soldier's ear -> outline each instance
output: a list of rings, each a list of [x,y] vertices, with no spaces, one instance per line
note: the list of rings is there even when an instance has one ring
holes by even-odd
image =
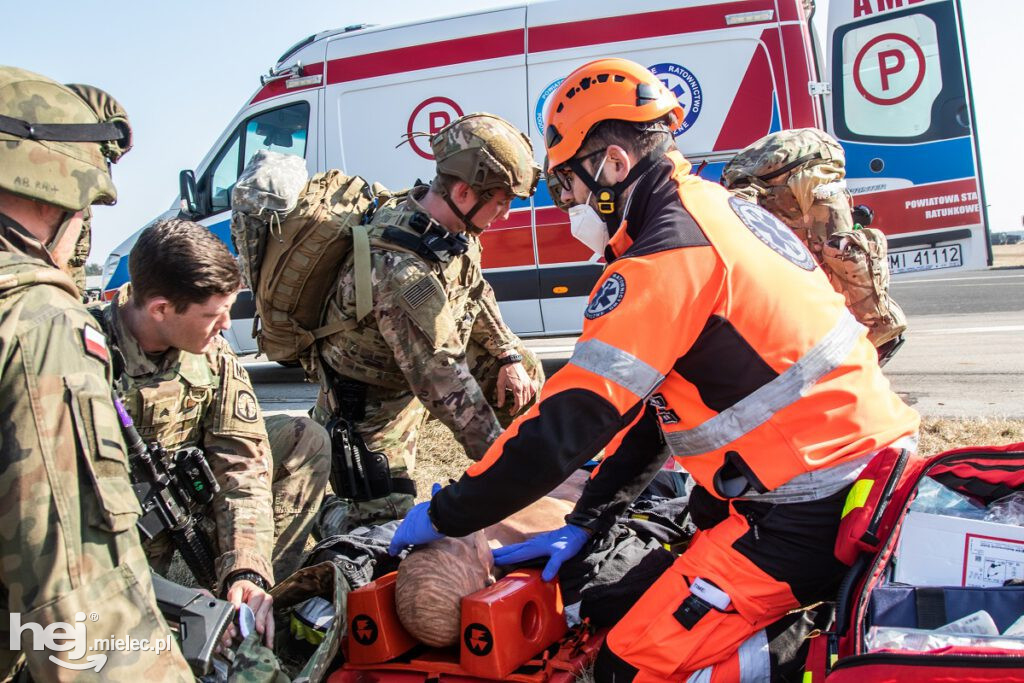
[[[474,204],[477,200],[475,193],[468,183],[462,180],[456,180],[453,184],[451,190],[452,199],[458,204]]]
[[[163,322],[167,320],[171,313],[175,311],[173,304],[167,298],[157,296],[146,301],[143,307],[149,317],[156,322]]]

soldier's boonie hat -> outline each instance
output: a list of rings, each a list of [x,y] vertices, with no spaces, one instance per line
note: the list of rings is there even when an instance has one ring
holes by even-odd
[[[116,192],[101,145],[124,139],[124,131],[115,123],[103,123],[92,108],[78,95],[67,87],[43,76],[15,67],[0,66],[0,189],[75,212],[96,203],[113,204],[116,200]]]
[[[520,198],[528,198],[535,192],[541,170],[534,160],[532,146],[528,138],[511,124],[500,117],[487,113],[472,113],[459,118],[431,137],[430,141],[438,173],[450,175],[465,181],[478,193],[501,188]]]

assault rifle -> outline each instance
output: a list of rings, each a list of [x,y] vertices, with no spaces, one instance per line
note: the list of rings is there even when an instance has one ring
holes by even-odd
[[[166,531],[199,584],[210,589],[216,582],[213,547],[206,531],[197,525],[199,517],[194,511],[210,503],[220,489],[202,451],[197,448],[183,448],[172,454],[156,443],[145,445],[123,405],[115,395],[114,400],[127,446],[132,486],[144,512],[136,524],[144,539],[151,540]]]
[[[157,604],[164,617],[177,630],[182,653],[196,675],[202,676],[210,673],[214,649],[233,617],[235,610],[230,602],[213,598],[198,589],[182,586],[154,573],[152,577]]]
[[[119,398],[114,393],[113,400],[128,449],[132,483],[144,512],[136,524],[144,539],[152,539],[166,529],[198,582],[211,587],[215,581],[213,552],[209,539],[201,528],[196,528],[196,517],[189,512],[192,507],[209,503],[220,489],[200,449],[181,449],[173,455],[156,445],[146,446]],[[196,675],[202,676],[210,673],[214,648],[235,614],[234,606],[229,602],[214,598],[197,589],[185,587],[154,573],[152,577],[157,605],[166,620],[176,628],[183,655]]]

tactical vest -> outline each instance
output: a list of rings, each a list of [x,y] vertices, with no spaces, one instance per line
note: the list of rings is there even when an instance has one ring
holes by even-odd
[[[446,253],[447,261],[435,260],[413,250],[413,243],[420,241],[424,228],[416,217],[427,215],[406,203],[380,207],[369,225],[371,271],[374,284],[379,283],[386,268],[392,278],[399,263],[415,260],[417,264],[426,264],[444,292],[455,319],[458,336],[466,344],[480,305],[471,294],[474,263],[479,264],[480,244],[476,238],[468,238],[466,252],[460,254]],[[336,327],[337,331],[322,342],[322,348],[332,368],[344,377],[397,391],[408,389],[408,383],[395,360],[393,351],[384,339],[373,316],[359,316],[355,292],[358,277],[354,254],[350,254],[341,270],[341,274],[335,286],[336,294],[329,299],[325,313],[324,326]],[[374,286],[373,296],[380,294]]]
[[[114,383],[139,433],[146,443],[156,441],[169,450],[192,446],[201,446],[203,435],[203,420],[207,410],[211,408],[219,382],[219,375],[205,356],[179,350],[177,362],[155,375],[136,378],[126,372],[123,354],[113,323],[112,306],[89,308],[101,324],[114,358]]]

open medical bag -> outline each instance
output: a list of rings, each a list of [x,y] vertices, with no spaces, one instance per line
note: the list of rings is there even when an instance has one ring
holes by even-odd
[[[834,628],[812,639],[802,683],[862,683],[870,681],[1024,681],[1024,528],[1024,443],[993,447],[969,447],[922,458],[897,449],[886,449],[872,461],[851,490],[837,544],[836,555],[852,566],[839,591]]]

